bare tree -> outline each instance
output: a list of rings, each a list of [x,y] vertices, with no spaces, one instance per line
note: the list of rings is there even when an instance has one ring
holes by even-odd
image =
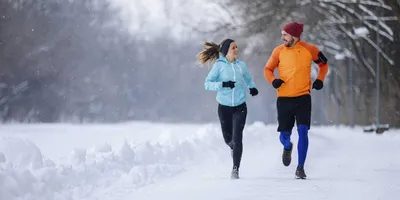
[[[232,29],[236,29],[243,35],[244,43],[251,41],[247,38],[258,37],[262,47],[256,51],[264,55],[265,59],[279,41],[280,28],[288,21],[301,21],[305,23],[305,32],[301,38],[310,41],[320,47],[330,59],[331,70],[327,79],[330,94],[330,104],[334,105],[328,114],[328,118],[325,123],[334,121],[338,123],[351,124],[355,123],[363,125],[374,123],[378,123],[382,114],[381,122],[388,123],[396,126],[400,125],[399,114],[396,110],[400,110],[400,106],[392,101],[398,97],[400,86],[399,82],[392,77],[399,74],[399,69],[394,66],[400,61],[396,54],[399,44],[398,33],[400,29],[398,19],[399,2],[394,1],[334,0],[312,0],[284,1],[279,0],[267,1],[244,1],[228,0],[227,6],[220,7],[229,10],[240,23],[230,24]],[[315,105],[317,111],[325,110],[326,104]],[[323,98],[317,94],[318,99]]]

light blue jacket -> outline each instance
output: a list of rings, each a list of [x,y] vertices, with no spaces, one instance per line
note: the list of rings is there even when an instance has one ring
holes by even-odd
[[[250,74],[246,65],[243,61],[236,59],[231,64],[226,57],[221,56],[219,59],[217,59],[205,80],[205,89],[212,91],[217,91],[216,101],[219,103],[226,106],[236,106],[241,104],[247,101],[247,96],[248,88],[255,88],[256,86],[251,75]],[[235,87],[233,88],[222,87],[222,82],[226,81],[235,81]]]

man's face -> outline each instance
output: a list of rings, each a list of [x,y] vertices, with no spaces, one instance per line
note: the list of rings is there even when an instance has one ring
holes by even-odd
[[[281,38],[286,47],[292,47],[294,45],[295,41],[295,37],[292,36],[283,30],[281,32],[282,35]]]

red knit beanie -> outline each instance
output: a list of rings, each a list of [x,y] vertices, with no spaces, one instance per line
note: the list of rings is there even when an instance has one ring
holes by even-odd
[[[300,36],[303,31],[303,24],[299,22],[291,22],[287,24],[283,27],[283,30],[294,37],[300,37]]]

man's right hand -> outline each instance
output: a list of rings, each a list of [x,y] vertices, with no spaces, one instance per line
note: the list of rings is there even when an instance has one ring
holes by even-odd
[[[225,82],[222,82],[222,87],[227,87],[231,88],[231,89],[235,87],[234,83],[236,82],[233,81],[229,81]]]
[[[272,83],[273,87],[276,89],[277,89],[285,82],[283,80],[279,79],[274,79]]]

